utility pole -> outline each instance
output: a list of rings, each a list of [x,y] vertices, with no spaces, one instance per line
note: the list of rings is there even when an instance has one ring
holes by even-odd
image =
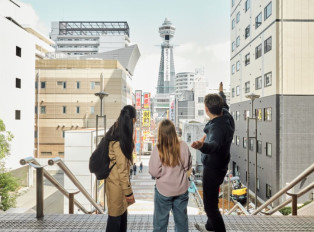
[[[247,211],[249,212],[249,168],[249,145],[250,145],[249,141],[250,139],[254,139],[255,143],[255,209],[257,209],[257,120],[256,113],[254,117],[253,116],[253,106],[254,100],[260,97],[260,95],[256,95],[253,93],[249,95],[246,95],[246,98],[249,98],[251,101],[251,117],[248,117],[247,120],[247,139],[246,143],[247,153]],[[251,120],[255,120],[255,136],[251,136],[250,138],[249,131],[249,121]]]

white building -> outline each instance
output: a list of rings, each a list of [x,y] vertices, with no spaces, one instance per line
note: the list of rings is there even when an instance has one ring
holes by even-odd
[[[49,49],[49,45],[43,45],[43,43],[47,43],[49,39],[45,41],[41,38],[35,35],[36,31],[29,26],[22,27],[24,21],[25,9],[23,4],[16,1],[5,0],[0,2],[0,26],[1,30],[0,47],[0,117],[4,122],[6,126],[6,130],[11,131],[14,137],[10,147],[10,155],[6,162],[7,169],[16,169],[20,167],[19,160],[28,156],[33,156],[34,152],[34,120],[35,90],[34,86],[35,80],[35,57],[40,58],[40,50],[44,51]],[[30,34],[31,29],[34,33]]]
[[[184,91],[188,90],[192,90],[193,88],[194,78],[195,74],[192,72],[179,72],[181,73],[177,73],[175,79],[175,90],[176,96],[177,96],[181,95]]]
[[[56,22],[52,22],[52,27],[50,35],[51,39],[56,42],[56,53],[64,53],[71,56],[84,55],[88,55],[111,51],[114,50],[127,47],[130,43],[129,36],[129,27],[127,22],[119,22],[103,21],[99,22],[95,21],[60,21]]]
[[[239,175],[242,182],[255,192],[255,169],[257,165],[257,195],[265,201],[276,193],[314,162],[313,150],[314,128],[313,118],[314,100],[313,56],[314,52],[314,29],[313,25],[314,1],[302,0],[262,0],[258,1],[248,0],[244,1],[236,0],[230,0],[231,7],[230,24],[230,41],[231,51],[230,55],[231,111],[235,118],[235,127],[234,142],[231,146],[231,166],[234,174]],[[246,132],[247,116],[253,115],[258,119],[257,126],[258,130],[257,137],[257,142],[251,138],[248,142],[251,156],[258,152],[258,160],[253,159],[248,161],[246,157]],[[298,192],[302,188],[313,182],[313,177],[308,177],[302,184],[295,186],[294,191]],[[253,93],[260,96],[254,103],[252,108],[251,101],[245,96]],[[249,161],[250,169],[248,174],[247,165]],[[251,177],[248,185],[246,176]],[[309,199],[308,195],[303,200]],[[255,125],[251,125],[252,130]]]

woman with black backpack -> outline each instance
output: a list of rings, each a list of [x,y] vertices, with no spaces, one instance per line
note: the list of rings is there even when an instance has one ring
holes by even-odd
[[[110,167],[114,166],[111,170],[109,175],[106,180],[106,191],[108,210],[108,218],[106,232],[127,232],[127,207],[135,202],[135,201],[130,181],[130,168],[132,167],[133,159],[132,153],[134,148],[133,133],[133,128],[136,121],[136,111],[134,107],[129,104],[122,109],[118,119],[105,135],[105,139],[109,141],[109,150],[108,152],[110,160]]]

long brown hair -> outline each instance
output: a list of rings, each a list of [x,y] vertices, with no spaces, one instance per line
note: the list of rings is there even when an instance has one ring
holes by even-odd
[[[157,147],[159,152],[159,156],[162,164],[166,166],[174,167],[180,164],[180,143],[176,133],[175,127],[173,123],[169,120],[168,119],[164,119],[159,123],[158,132],[158,142]]]

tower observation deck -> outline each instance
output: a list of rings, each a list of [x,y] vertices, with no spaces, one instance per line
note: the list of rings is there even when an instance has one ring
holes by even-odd
[[[159,72],[157,89],[157,93],[174,93],[175,91],[175,71],[173,53],[173,44],[171,44],[171,40],[174,36],[175,31],[176,29],[168,18],[167,17],[161,27],[159,27],[159,30],[160,36],[163,40],[162,44],[161,45],[161,56]]]

